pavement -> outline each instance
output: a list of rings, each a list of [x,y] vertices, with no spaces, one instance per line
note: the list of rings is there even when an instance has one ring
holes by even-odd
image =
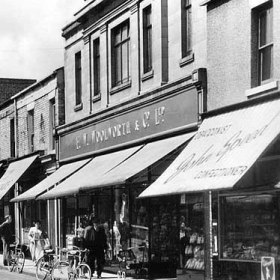
[[[33,261],[28,259],[26,259],[25,262],[22,274],[28,275],[34,277],[35,279],[36,270],[36,266],[35,266]],[[107,280],[112,279],[116,279],[118,278],[116,274],[115,273],[103,272],[102,275],[102,279],[106,279]],[[0,254],[0,271],[3,270],[8,270],[8,267],[3,265],[3,256],[4,255]],[[98,276],[94,275],[93,279],[97,279],[97,277]],[[126,279],[132,279],[132,277],[126,277]],[[15,273],[14,271],[13,273]]]

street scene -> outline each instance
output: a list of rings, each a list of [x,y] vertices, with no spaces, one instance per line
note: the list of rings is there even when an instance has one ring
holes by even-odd
[[[280,0],[51,0],[41,3],[37,1],[3,0],[0,16],[1,27],[0,48],[0,279],[69,279],[166,279],[189,280],[280,280],[280,28]]]

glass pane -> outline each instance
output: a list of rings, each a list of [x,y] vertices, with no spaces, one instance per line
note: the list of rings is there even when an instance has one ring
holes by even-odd
[[[191,9],[188,9],[186,13],[186,30],[187,34],[186,35],[186,47],[187,51],[190,51],[191,49]]]
[[[128,73],[129,75],[128,68],[128,42],[127,42],[122,45],[122,80],[127,80],[128,78]]]
[[[119,43],[120,43],[121,39],[121,29],[119,28],[115,30],[114,43],[115,45]]]
[[[261,50],[260,54],[261,56],[261,81],[267,80],[271,78],[272,76],[272,46],[269,46]]]
[[[117,85],[121,80],[121,46],[119,46],[115,48],[115,85]]]
[[[259,25],[260,31],[259,29],[260,35],[260,41],[259,43],[260,47],[261,47],[272,42],[273,38],[272,29],[273,31],[272,14],[272,9],[268,9],[261,13],[259,19]]]
[[[271,43],[273,40],[273,21],[272,10],[271,8],[267,10],[267,22],[266,41],[267,43]]]
[[[128,32],[129,32],[128,28],[128,24],[125,24],[122,28],[122,41],[126,39],[127,37],[128,39]]]
[[[278,253],[280,248],[279,243],[280,238],[279,233],[279,207],[280,205],[279,198],[276,193],[272,194],[244,195],[223,198],[222,203],[222,210],[223,218],[221,223],[222,227],[221,236],[222,240],[221,245],[221,257],[225,259],[260,260],[262,256],[272,256],[279,260],[280,256]]]

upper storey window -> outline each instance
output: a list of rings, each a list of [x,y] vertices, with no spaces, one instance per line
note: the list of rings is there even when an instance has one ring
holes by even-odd
[[[147,6],[143,11],[143,59],[144,73],[146,73],[152,70],[152,32],[151,13],[152,13],[151,6]]]
[[[35,151],[34,142],[34,110],[29,110],[27,116],[27,120],[28,136],[28,144],[29,152],[31,153]]]
[[[192,51],[192,10],[191,1],[193,0],[182,0],[182,25],[182,57],[185,57],[190,55]]]
[[[112,85],[113,87],[121,85],[125,83],[129,82],[130,77],[130,73],[129,69],[130,65],[130,38],[129,21],[125,21],[125,22],[113,29],[112,34]]]
[[[93,70],[94,88],[93,93],[95,97],[100,95],[100,43],[99,38],[98,38],[93,41]]]
[[[79,52],[75,54],[75,98],[76,96],[75,100],[76,106],[82,104],[82,75],[81,58],[81,52]]]
[[[258,50],[259,80],[259,85],[266,81],[272,78],[273,74],[273,21],[272,6],[267,6],[263,9],[259,11],[258,18]]]

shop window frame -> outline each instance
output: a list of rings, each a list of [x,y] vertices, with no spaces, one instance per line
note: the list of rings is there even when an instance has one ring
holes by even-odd
[[[241,191],[239,192],[235,191],[231,193],[219,193],[218,196],[218,260],[220,261],[233,262],[254,263],[261,263],[261,260],[247,259],[227,258],[223,257],[223,253],[222,246],[224,245],[222,241],[222,233],[224,229],[222,227],[225,225],[222,225],[223,218],[222,209],[222,200],[227,197],[243,196],[247,196],[248,197],[253,195],[255,196],[262,195],[275,194],[279,196],[280,196],[280,190],[274,189],[264,189],[262,190],[254,191],[250,190],[246,191]],[[279,212],[279,217],[280,215],[280,210]]]

